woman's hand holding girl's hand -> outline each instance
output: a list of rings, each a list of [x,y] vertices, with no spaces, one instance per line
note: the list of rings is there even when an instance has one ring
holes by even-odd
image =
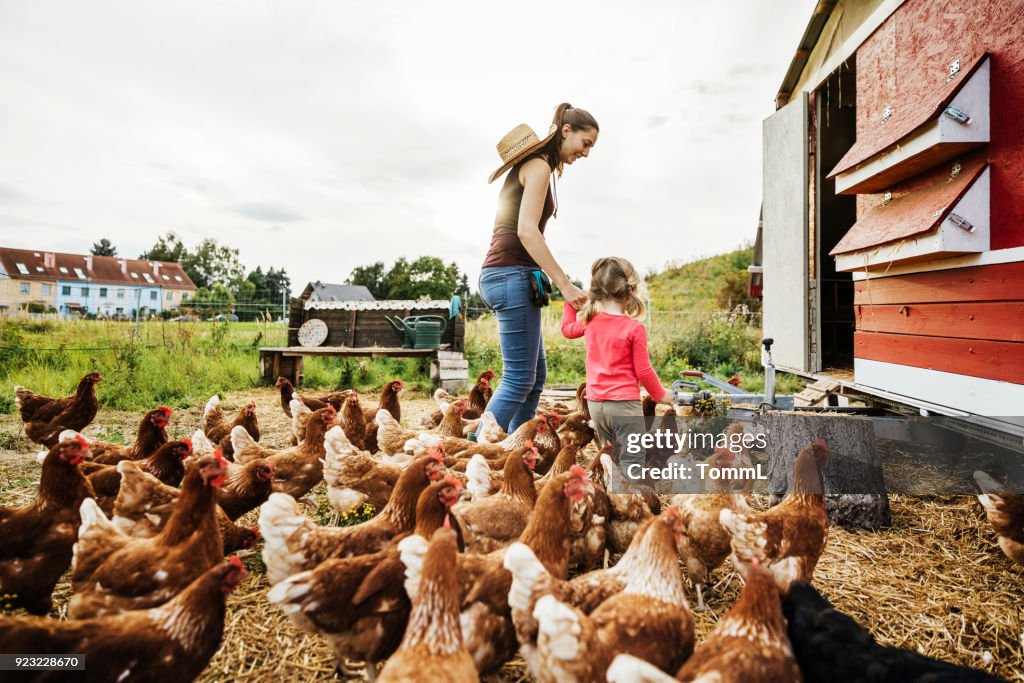
[[[671,390],[667,390],[662,397],[657,403],[669,406],[673,406],[673,393]]]
[[[565,301],[574,307],[575,309],[579,310],[587,303],[587,295],[579,288],[569,281],[565,286],[559,287]]]

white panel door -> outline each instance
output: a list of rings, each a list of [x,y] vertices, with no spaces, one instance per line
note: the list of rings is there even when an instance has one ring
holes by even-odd
[[[806,93],[802,94],[763,122],[763,335],[774,339],[773,358],[775,364],[809,372],[808,288],[808,106]]]

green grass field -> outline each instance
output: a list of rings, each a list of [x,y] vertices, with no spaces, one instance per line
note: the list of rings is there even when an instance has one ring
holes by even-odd
[[[133,324],[104,321],[66,320],[0,319],[0,413],[14,412],[12,387],[19,384],[50,396],[70,394],[83,374],[98,368],[107,379],[100,392],[106,408],[142,411],[161,404],[179,408],[203,403],[210,395],[259,386],[258,347],[286,345],[286,330],[283,324],[267,323],[140,322],[138,337]],[[744,320],[714,313],[684,319],[653,313],[651,345],[652,361],[666,386],[683,370],[695,368],[724,377],[740,374],[743,388],[757,390],[764,384],[756,345],[759,331]],[[375,389],[399,375],[412,388],[430,393],[427,361],[416,359],[373,360],[312,357],[304,361],[306,387]],[[576,384],[586,376],[583,340],[566,340],[560,334],[560,310],[553,306],[544,311],[544,332],[549,384]],[[496,320],[489,315],[467,324],[466,351],[471,377],[490,366],[500,374],[501,359]],[[783,376],[780,392],[797,390],[801,383],[795,378]]]
[[[5,388],[0,395],[0,412],[13,412],[15,408],[11,388],[18,383],[46,395],[67,395],[83,374],[97,368],[107,378],[101,392],[105,406],[114,409],[146,409],[162,404],[177,408],[204,402],[210,395],[259,386],[258,347],[286,345],[286,327],[271,323],[203,323],[141,322],[137,338],[134,324],[102,321],[70,320],[66,321],[0,320],[0,383]],[[309,358],[304,365],[307,386],[375,388],[397,375],[407,377],[412,388],[429,388],[428,374],[417,359],[382,361]]]

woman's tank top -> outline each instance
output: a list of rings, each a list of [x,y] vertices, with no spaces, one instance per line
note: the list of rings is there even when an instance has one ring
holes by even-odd
[[[520,265],[537,266],[518,237],[518,220],[524,189],[519,180],[519,171],[523,163],[537,155],[534,155],[523,160],[509,171],[501,188],[491,244],[482,267]],[[539,230],[543,235],[548,220],[554,211],[554,200],[549,186],[539,222]]]

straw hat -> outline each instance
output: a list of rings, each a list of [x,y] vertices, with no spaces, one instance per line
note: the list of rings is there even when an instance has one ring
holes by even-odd
[[[522,159],[539,150],[552,139],[557,130],[556,124],[551,124],[548,134],[542,139],[538,138],[534,130],[525,124],[520,124],[514,128],[501,139],[496,146],[499,155],[503,163],[501,167],[490,175],[488,182],[491,183]]]

